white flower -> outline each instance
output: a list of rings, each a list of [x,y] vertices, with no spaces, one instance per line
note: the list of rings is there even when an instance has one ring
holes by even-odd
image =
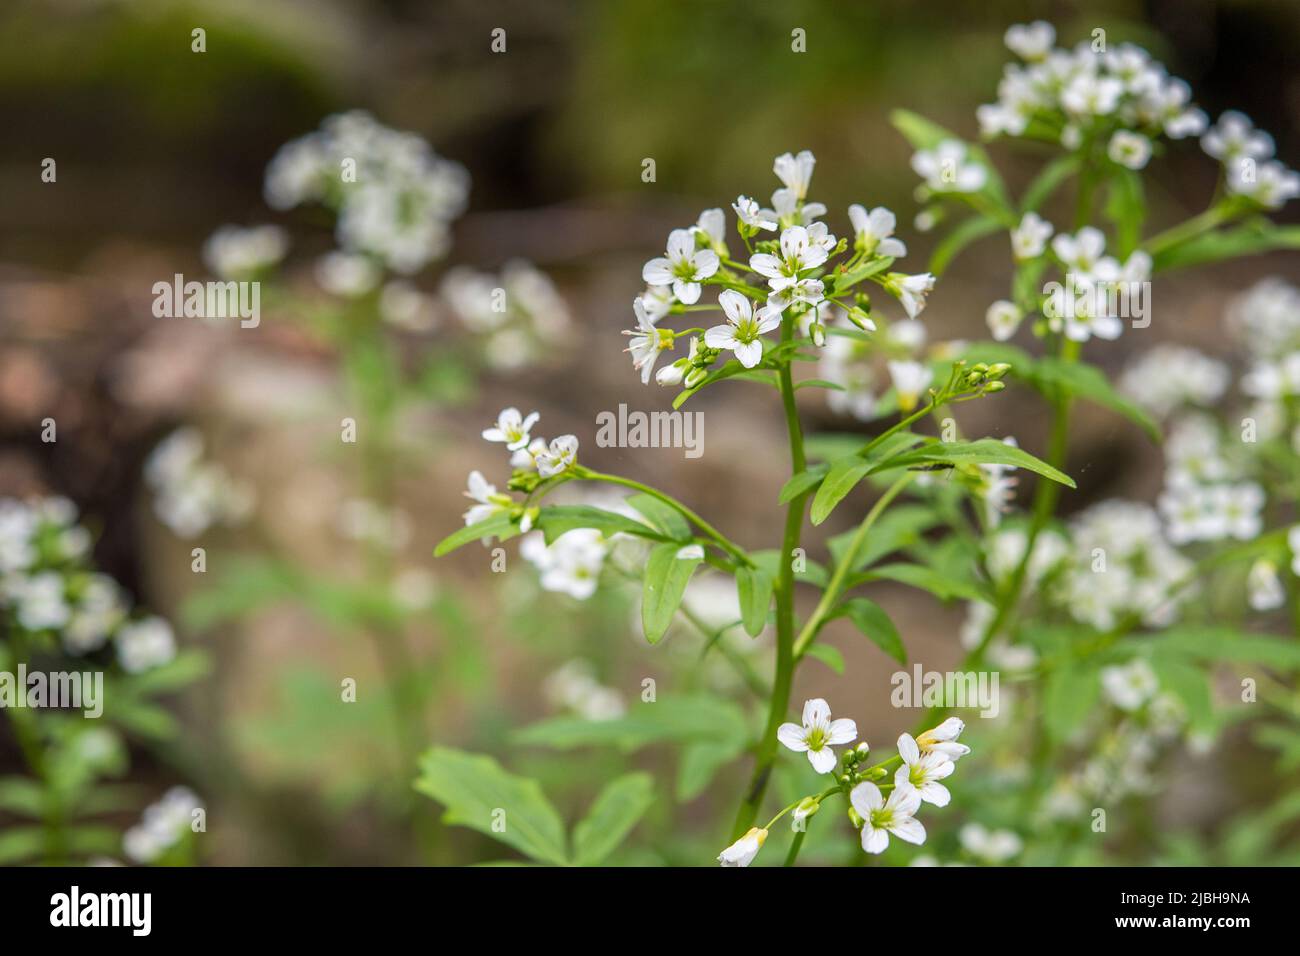
[[[1011,338],[1015,333],[1023,319],[1023,314],[1017,305],[1007,300],[996,300],[986,311],[986,323],[995,341],[1005,341]]]
[[[638,299],[651,322],[656,322],[670,313],[674,301],[671,286],[648,286]]]
[[[963,756],[970,753],[969,747],[956,741],[964,729],[964,722],[957,717],[945,719],[940,725],[925,732],[915,739],[921,753],[937,753],[954,762]]]
[[[976,117],[980,127],[981,136],[986,139],[991,139],[1003,133],[1018,137],[1028,126],[1028,117],[1023,110],[1003,103],[994,104],[982,104],[976,108]]]
[[[981,163],[967,161],[967,146],[959,140],[944,140],[935,149],[918,151],[910,158],[913,170],[925,179],[929,188],[936,192],[975,192],[983,187],[987,179],[987,171]]]
[[[530,428],[539,420],[539,414],[535,411],[524,417],[516,407],[507,407],[500,412],[496,426],[482,431],[482,437],[491,442],[505,442],[508,450],[515,451],[527,446],[530,440]]]
[[[779,227],[775,218],[769,218],[759,206],[758,202],[741,194],[732,206],[741,222],[750,227],[756,229],[774,231]]]
[[[533,456],[540,477],[549,478],[560,474],[573,465],[579,445],[577,437],[571,434],[561,436],[552,440],[547,450],[539,452]]]
[[[1294,575],[1300,576],[1300,525],[1295,525],[1288,532],[1288,545],[1293,555],[1291,569]]]
[[[624,330],[623,334],[630,336],[628,351],[633,357],[634,369],[641,371],[642,384],[647,384],[651,375],[660,352],[672,348],[673,336],[671,331],[657,329],[652,319],[644,307],[642,298],[633,299],[633,307],[639,328],[633,330]]]
[[[1120,80],[1098,74],[1085,72],[1077,75],[1072,79],[1061,94],[1060,103],[1070,113],[1077,116],[1094,115],[1107,115],[1115,111],[1125,87]]]
[[[890,834],[910,843],[922,845],[926,838],[925,828],[914,816],[922,803],[920,793],[914,789],[903,790],[895,788],[886,802],[881,791],[873,782],[863,782],[854,787],[850,794],[850,803],[864,821],[861,833],[862,848],[868,853],[879,854],[887,848]]]
[[[1249,604],[1253,610],[1263,612],[1281,607],[1285,601],[1285,592],[1275,563],[1267,559],[1261,558],[1253,563],[1248,574],[1247,585]]]
[[[790,722],[782,724],[777,731],[778,740],[786,747],[797,752],[806,752],[810,762],[816,772],[821,774],[833,772],[837,759],[830,746],[848,743],[857,738],[857,729],[854,720],[841,718],[832,721],[829,705],[823,698],[806,700],[803,710],[802,727]]]
[[[1225,392],[1230,382],[1230,371],[1225,363],[1215,360],[1192,348],[1167,343],[1153,347],[1125,370],[1120,379],[1120,389],[1145,408],[1164,418],[1183,405],[1213,405]]]
[[[66,625],[71,615],[71,610],[65,598],[65,583],[62,575],[54,571],[43,571],[30,577],[14,581],[9,587],[9,596],[17,602],[17,621],[25,630],[34,631],[59,629]]]
[[[724,867],[746,867],[750,865],[763,845],[769,832],[765,829],[752,827],[747,833],[734,843],[722,851],[717,858],[719,863]]]
[[[347,298],[359,297],[371,291],[377,284],[380,278],[380,270],[371,259],[364,255],[333,251],[322,256],[316,261],[315,272],[318,283],[329,293]]]
[[[1256,166],[1252,160],[1241,158],[1229,163],[1225,168],[1227,175],[1227,188],[1230,193],[1244,196],[1269,209],[1279,209],[1288,201],[1300,194],[1300,175],[1277,161],[1267,161]]]
[[[1022,261],[1035,258],[1043,253],[1048,238],[1053,234],[1054,226],[1033,212],[1025,213],[1020,223],[1010,236],[1014,256],[1018,261]]]
[[[1133,170],[1140,170],[1146,166],[1152,154],[1152,145],[1150,140],[1140,134],[1125,130],[1117,130],[1112,136],[1108,144],[1107,153],[1112,161]]]
[[[724,290],[719,296],[719,303],[729,323],[712,327],[705,331],[705,344],[710,348],[731,350],[744,367],[753,368],[762,360],[763,348],[760,336],[780,326],[780,312],[769,307],[764,307],[755,312],[749,299],[734,290]]]
[[[929,272],[912,275],[890,272],[883,280],[886,289],[898,299],[903,306],[909,318],[914,319],[925,309],[927,295],[932,291],[935,283],[935,276]]]
[[[384,321],[396,328],[412,332],[429,332],[437,326],[437,318],[433,310],[431,297],[422,292],[408,280],[396,279],[385,283],[380,296],[379,305],[380,313]]]
[[[1056,236],[1051,243],[1053,251],[1068,271],[1074,273],[1077,277],[1090,278],[1097,272],[1100,264],[1111,261],[1103,258],[1106,242],[1105,235],[1096,227],[1086,226],[1073,235],[1063,233]]]
[[[774,162],[773,171],[798,202],[807,198],[807,192],[816,162],[814,155],[809,150],[803,150],[796,157],[788,152],[777,157]]]
[[[594,594],[608,549],[601,533],[595,529],[579,528],[563,533],[547,547],[541,534],[534,534],[524,539],[520,547],[520,554],[538,569],[542,588],[548,591],[565,593],[578,600],[585,600]]]
[[[946,787],[939,782],[954,772],[955,764],[944,754],[932,751],[922,755],[916,741],[910,734],[902,734],[898,740],[898,752],[904,763],[895,773],[895,786],[898,791],[914,790],[922,800],[939,807],[946,806],[952,797]]]
[[[1044,59],[1052,49],[1056,36],[1054,27],[1048,22],[1039,20],[1026,25],[1020,24],[1013,25],[1006,30],[1004,37],[1005,45],[1015,54],[1025,60],[1033,62]]]
[[[163,619],[155,616],[124,625],[117,633],[115,640],[119,662],[128,673],[140,673],[171,661],[177,652],[172,627]]]
[[[801,301],[814,304],[822,298],[823,286],[820,280],[801,278],[801,274],[820,266],[828,257],[826,249],[815,241],[808,228],[801,226],[791,226],[783,231],[780,238],[781,257],[759,252],[750,258],[750,268],[767,278],[772,293],[769,297],[769,307],[781,312],[792,303]]]
[[[959,833],[959,839],[964,849],[973,855],[991,863],[1003,863],[1018,855],[1023,848],[1023,842],[1019,836],[1012,831],[1006,830],[990,831],[981,824],[973,822],[963,826]]]
[[[692,231],[703,237],[708,244],[715,252],[722,253],[726,251],[726,224],[725,215],[720,208],[712,208],[703,211]]]
[[[675,297],[684,304],[690,305],[698,301],[701,293],[700,283],[718,272],[719,258],[712,249],[696,249],[695,234],[689,229],[676,229],[670,233],[667,245],[667,256],[650,260],[643,268],[643,279],[651,285],[662,286],[671,285]]]
[[[486,481],[481,472],[474,470],[469,473],[465,496],[477,503],[467,510],[463,515],[466,526],[477,524],[502,511],[509,511],[509,506],[505,497],[497,495],[495,486]]]
[[[245,227],[227,225],[219,228],[204,243],[202,254],[203,261],[214,274],[224,279],[242,279],[247,278],[279,262],[284,256],[288,247],[288,236],[282,228],[272,225]]]
[[[1274,151],[1274,140],[1268,133],[1255,128],[1249,117],[1239,111],[1229,110],[1221,115],[1217,124],[1206,131],[1201,140],[1202,147],[1206,153],[1226,164],[1243,157],[1258,161],[1272,158]]]
[[[1144,659],[1136,658],[1128,664],[1105,667],[1101,671],[1101,684],[1108,698],[1119,708],[1127,712],[1136,711],[1145,703],[1154,697],[1159,688],[1158,679],[1148,663]]]
[[[899,408],[904,412],[910,412],[916,405],[919,398],[930,385],[933,379],[933,371],[928,365],[913,361],[897,361],[891,360],[887,364],[897,397]]]
[[[859,204],[851,204],[848,210],[849,218],[854,231],[856,247],[868,255],[898,258],[906,255],[906,246],[898,239],[892,238],[896,225],[896,217],[892,211],[884,207],[877,207],[869,211]]]
[[[597,681],[595,672],[590,663],[581,659],[575,659],[566,663],[547,677],[543,684],[543,692],[547,699],[555,705],[572,711],[590,721],[610,720],[623,716],[627,709],[616,690],[602,685]]]
[[[1215,537],[1229,536],[1242,540],[1251,540],[1259,535],[1263,525],[1262,512],[1265,502],[1265,493],[1259,485],[1248,482],[1239,484],[1218,486],[1210,491],[1210,504],[1212,511],[1211,526],[1214,531],[1221,531]]]

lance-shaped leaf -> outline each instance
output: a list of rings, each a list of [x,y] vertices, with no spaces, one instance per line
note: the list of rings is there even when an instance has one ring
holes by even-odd
[[[738,564],[735,574],[744,629],[752,637],[758,636],[766,625],[769,608],[773,591],[773,579],[766,570],[760,567],[748,567]]]
[[[634,772],[617,778],[605,786],[593,803],[586,817],[576,825],[573,836],[574,862],[580,866],[596,866],[618,847],[653,803],[653,781],[648,773]]]
[[[435,548],[434,555],[440,557],[455,550],[468,543],[485,538],[496,537],[504,541],[519,529],[509,512],[502,511],[494,514],[482,521],[462,528],[443,539]]]
[[[885,652],[901,664],[907,664],[906,651],[898,631],[888,614],[877,603],[865,598],[853,598],[842,605],[836,612],[836,616],[848,616],[860,631]]]
[[[1069,476],[1018,447],[988,438],[969,442],[934,442],[871,466],[868,471],[872,473],[900,468],[922,468],[932,465],[947,465],[960,466],[986,464],[1009,465],[1036,473],[1071,488],[1077,485]]]
[[[536,522],[536,527],[543,532],[546,542],[549,546],[557,538],[571,530],[578,529],[595,529],[606,537],[621,533],[660,540],[664,537],[645,524],[625,515],[586,505],[557,505],[542,508]]]
[[[680,604],[691,575],[703,559],[703,547],[698,545],[682,545],[675,542],[668,542],[654,547],[651,551],[645,567],[642,606],[642,624],[647,641],[654,645],[664,636]]]
[[[645,494],[638,494],[627,498],[626,503],[644,516],[651,526],[669,539],[677,541],[689,541],[692,537],[689,523],[677,510],[656,498]]]
[[[1140,407],[1117,392],[1101,371],[1092,366],[1077,362],[1067,362],[1051,357],[1043,357],[1035,362],[1027,377],[1043,391],[1056,388],[1121,414],[1142,428],[1153,442],[1159,442],[1161,436],[1158,424]],[[1019,369],[1013,366],[1013,375],[1019,373]]]

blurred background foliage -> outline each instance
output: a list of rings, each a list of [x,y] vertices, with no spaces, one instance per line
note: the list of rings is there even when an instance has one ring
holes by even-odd
[[[353,479],[339,462],[320,462],[329,428],[302,428],[302,396],[333,389],[328,353],[320,345],[269,326],[214,346],[179,348],[149,315],[147,289],[173,272],[198,272],[198,246],[221,222],[292,222],[327,227],[310,212],[270,214],[260,193],[267,160],[285,142],[342,109],[366,108],[384,123],[423,134],[444,155],[463,163],[474,177],[468,215],[457,224],[450,260],[493,269],[516,255],[533,259],[560,282],[582,332],[578,348],[554,354],[550,366],[486,380],[442,420],[419,418],[413,428],[437,463],[399,482],[418,524],[408,554],[427,566],[432,542],[458,523],[465,471],[497,460],[475,443],[503,403],[541,408],[548,433],[590,432],[592,409],[659,400],[658,392],[639,392],[616,332],[626,325],[642,262],[704,206],[725,206],[741,191],[764,198],[777,152],[810,148],[818,157],[817,198],[827,199],[834,222],[850,201],[897,209],[914,261],[920,264],[933,243],[913,229],[911,150],[887,122],[892,107],[912,108],[973,139],[975,106],[993,99],[1008,24],[1044,17],[1067,45],[1102,29],[1145,46],[1191,86],[1209,114],[1240,107],[1276,136],[1279,155],[1293,164],[1300,149],[1300,8],[1293,0],[1113,0],[1113,2],[716,2],[561,0],[8,0],[0,7],[0,494],[53,490],[72,496],[99,529],[98,562],[144,600],[215,643],[218,674],[189,698],[185,752],[173,756],[212,801],[215,836],[205,857],[213,862],[467,862],[500,854],[489,840],[452,828],[417,846],[392,824],[383,801],[403,802],[411,777],[382,742],[379,728],[389,718],[381,699],[365,696],[345,717],[319,703],[333,694],[340,666],[347,674],[374,668],[361,645],[332,642],[321,611],[340,606],[328,574],[348,566],[312,509],[320,483]],[[632,611],[620,593],[582,605],[486,574],[469,556],[435,569],[441,578],[429,621],[411,624],[432,650],[430,737],[472,750],[509,751],[511,770],[537,777],[569,820],[627,761],[614,751],[586,753],[581,774],[550,750],[513,746],[511,732],[545,713],[537,676],[574,655],[594,660],[604,680],[629,689],[660,662],[630,624]],[[231,627],[220,596],[193,595],[184,549],[150,519],[140,485],[140,464],[156,440],[176,423],[197,419],[218,436],[216,451],[242,473],[277,487],[266,498],[298,504],[272,516],[273,527],[319,570],[324,592],[306,613],[302,589],[286,587],[254,623]],[[602,451],[606,465],[633,457],[647,481],[678,491],[747,544],[768,546],[760,510],[732,491],[742,469],[774,493],[784,478],[775,432],[752,425],[743,404],[703,395],[698,406],[710,414],[710,455],[687,471],[676,451]],[[1107,494],[1149,495],[1158,486],[1158,459],[1132,432],[1105,415],[1082,416],[1070,470],[1082,488],[1071,508]],[[1283,259],[1220,267],[1162,294],[1156,337],[1214,345],[1224,300]],[[943,281],[926,316],[939,334],[982,336],[984,306],[1003,291],[1002,251],[972,249]],[[1162,193],[1151,196],[1156,227],[1195,210],[1216,172],[1195,147],[1165,157]],[[955,659],[953,611],[896,599],[889,605],[933,667]],[[883,703],[889,692],[882,667],[856,690],[886,738],[907,723]],[[663,835],[665,858],[686,861],[713,854],[716,829]],[[1186,824],[1212,819],[1224,796],[1212,783],[1174,815]],[[1000,143],[990,149],[1017,191],[1032,167]],[[34,422],[55,408],[63,430],[57,446],[41,445]],[[1213,849],[1181,838],[1171,843],[1172,859],[1213,859]],[[1042,421],[1030,415],[1015,423],[1023,445],[1041,444]],[[143,783],[175,772],[148,757],[132,762]],[[692,813],[706,821],[732,798],[705,796]],[[39,182],[44,157],[59,160],[57,188]],[[308,250],[329,248],[328,228],[300,240]],[[488,34],[507,29],[506,54],[491,54]],[[190,30],[207,30],[207,53],[190,52]],[[845,428],[816,404],[814,428]],[[1134,858],[1150,860],[1156,834],[1147,832]],[[807,54],[792,54],[790,32],[802,27]],[[884,659],[866,647],[845,654],[879,665]],[[657,182],[641,182],[642,159],[653,158]],[[255,566],[248,573],[263,583],[280,579]],[[14,759],[0,738],[0,764]]]

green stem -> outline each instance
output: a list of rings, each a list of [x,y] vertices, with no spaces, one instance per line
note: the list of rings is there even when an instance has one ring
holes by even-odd
[[[1209,231],[1232,217],[1234,213],[1231,204],[1220,202],[1203,212],[1147,240],[1144,244],[1145,250],[1153,256]]]
[[[856,530],[841,561],[837,563],[835,570],[813,614],[804,625],[794,645],[793,653],[796,661],[801,658],[816,637],[817,633],[838,600],[857,554],[865,541],[868,533],[880,515],[893,500],[916,476],[915,472],[905,471],[882,495],[874,504]]]
[[[584,467],[573,468],[574,477],[581,479],[608,483],[633,489],[656,499],[672,508],[703,531],[724,550],[731,554],[737,561],[746,566],[753,567],[753,562],[744,550],[729,539],[708,522],[685,505],[670,496],[636,480],[614,475],[601,473]]]
[[[796,831],[789,850],[783,864],[784,867],[790,867],[794,865],[800,850],[802,846],[806,831],[800,830]]]
[[[794,576],[792,554],[799,544],[807,492],[789,501],[784,529],[778,579],[775,585],[777,636],[776,669],[766,726],[757,746],[755,764],[747,790],[738,809],[733,829],[733,840],[744,834],[752,825],[762,801],[775,762],[777,743],[777,730],[787,714],[794,669]],[[789,361],[782,365],[778,376],[790,447],[792,475],[806,470],[806,459]],[[787,316],[782,325],[782,343],[793,339],[793,318]]]

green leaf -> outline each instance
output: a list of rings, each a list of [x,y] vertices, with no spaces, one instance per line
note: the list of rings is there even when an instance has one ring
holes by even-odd
[[[542,508],[536,522],[536,527],[542,531],[547,545],[569,531],[577,529],[595,529],[607,538],[620,533],[653,538],[659,538],[650,527],[625,515],[586,505],[555,505]]]
[[[1029,470],[1073,489],[1077,486],[1070,477],[1025,451],[997,440],[987,438],[969,442],[934,442],[872,466],[867,470],[872,473],[899,468],[913,468],[936,464],[950,464],[956,466],[967,466],[981,464],[995,464],[1008,465]]]
[[[647,745],[666,741],[681,742],[705,742],[743,747],[749,742],[750,728],[743,711],[733,702],[706,695],[664,696],[653,702],[640,702],[622,717],[594,721],[574,715],[546,719],[515,732],[511,739],[518,744],[564,749],[588,746],[609,746],[630,752]]]
[[[1215,726],[1215,717],[1208,677],[1204,669],[1175,654],[1152,654],[1149,660],[1162,688],[1173,694],[1185,707],[1190,727],[1195,731],[1209,731]]]
[[[1300,644],[1269,635],[1237,632],[1229,628],[1197,627],[1174,628],[1154,641],[1155,649],[1161,653],[1179,653],[1193,659],[1209,662],[1247,663],[1282,669],[1300,669]]]
[[[443,747],[434,747],[421,757],[415,789],[446,806],[445,822],[473,829],[508,845],[534,860],[560,865],[567,863],[564,824],[536,781],[511,774],[491,758]]]
[[[212,671],[212,662],[210,656],[202,650],[192,649],[180,653],[171,661],[138,675],[128,678],[129,687],[132,692],[144,696],[167,693],[181,689],[201,679]]]
[[[939,518],[929,506],[918,504],[896,504],[879,517],[850,567],[850,572],[857,572],[893,552],[907,548],[919,540],[925,531],[939,523]],[[845,549],[856,533],[856,528],[832,538],[826,543],[837,565],[843,561]]]
[[[626,503],[644,516],[653,528],[674,541],[690,541],[692,536],[689,523],[677,510],[652,496],[644,494],[637,494],[626,499]]]
[[[1033,383],[1042,390],[1059,389],[1121,414],[1143,429],[1152,440],[1158,443],[1161,438],[1160,428],[1154,419],[1140,407],[1117,392],[1102,372],[1093,366],[1078,362],[1067,362],[1051,357],[1044,357],[1035,362],[1031,374]]]
[[[645,567],[642,606],[642,624],[647,641],[654,645],[664,636],[680,604],[691,575],[702,560],[703,550],[701,546],[669,542],[652,547]]]
[[[968,580],[959,579],[919,564],[903,563],[892,563],[877,566],[850,580],[853,585],[882,579],[896,581],[927,591],[944,601],[959,599],[991,603],[989,595],[978,585]]]
[[[39,819],[44,815],[45,798],[43,789],[37,782],[29,778],[20,776],[7,776],[0,779],[0,810],[16,815]]]
[[[764,383],[768,383],[772,373],[746,369],[737,359],[731,359],[723,365],[709,373],[701,382],[692,388],[681,391],[674,399],[672,404],[674,409],[680,408],[686,401],[705,388],[718,382],[734,377],[739,377]]]
[[[1057,667],[1048,674],[1044,687],[1043,716],[1045,728],[1051,740],[1058,743],[1063,741],[1079,727],[1093,709],[1099,697],[1100,687],[1099,673],[1096,668],[1086,665]]]
[[[968,246],[980,239],[1003,228],[1003,224],[989,216],[977,215],[965,220],[951,231],[935,248],[929,264],[929,271],[937,276],[942,274],[950,263]]]
[[[441,557],[471,542],[484,538],[497,537],[503,540],[516,530],[517,526],[508,512],[503,511],[494,514],[482,521],[462,528],[444,538],[435,548],[434,557]]]
[[[814,643],[808,647],[806,653],[811,657],[818,659],[838,675],[843,675],[846,668],[842,653],[835,646],[819,643]]]
[[[736,758],[743,750],[743,743],[696,742],[684,746],[679,764],[676,785],[676,796],[679,801],[686,802],[694,799],[704,792],[719,769]]]
[[[830,381],[819,379],[807,379],[794,384],[794,390],[797,391],[803,388],[820,388],[838,391],[847,391],[843,385]]]
[[[752,637],[758,636],[766,626],[769,608],[773,591],[773,580],[766,570],[760,567],[749,568],[738,564],[735,574],[744,629]]]
[[[1146,215],[1146,203],[1141,177],[1137,172],[1127,169],[1117,169],[1112,174],[1109,184],[1105,209],[1106,216],[1116,227],[1117,238],[1115,254],[1123,261],[1136,249],[1140,240],[1142,228]]]
[[[637,772],[619,777],[607,784],[595,800],[586,817],[574,829],[574,864],[581,866],[596,866],[618,847],[654,802],[653,781],[649,774]]]
[[[794,475],[783,485],[778,498],[778,504],[783,505],[816,486],[822,482],[830,468],[828,463],[820,463]]]
[[[1055,191],[1062,183],[1078,171],[1080,164],[1079,158],[1074,153],[1056,159],[1047,165],[1026,190],[1021,205],[1022,212],[1036,211]]]
[[[855,454],[837,459],[832,463],[813,500],[811,511],[811,520],[813,525],[820,525],[830,514],[838,504],[873,468],[873,462]]]
[[[882,650],[903,665],[907,664],[907,654],[900,635],[888,614],[877,603],[865,598],[854,598],[845,602],[836,612],[836,616],[848,616],[859,630]]]
[[[23,826],[21,827],[7,827],[0,835],[0,865],[8,865],[40,857],[44,846],[45,832],[42,826]]]
[[[1300,249],[1300,225],[1276,226],[1267,220],[1261,218],[1235,228],[1207,233],[1153,254],[1153,271],[1160,272],[1224,260],[1259,254],[1279,249]]]

